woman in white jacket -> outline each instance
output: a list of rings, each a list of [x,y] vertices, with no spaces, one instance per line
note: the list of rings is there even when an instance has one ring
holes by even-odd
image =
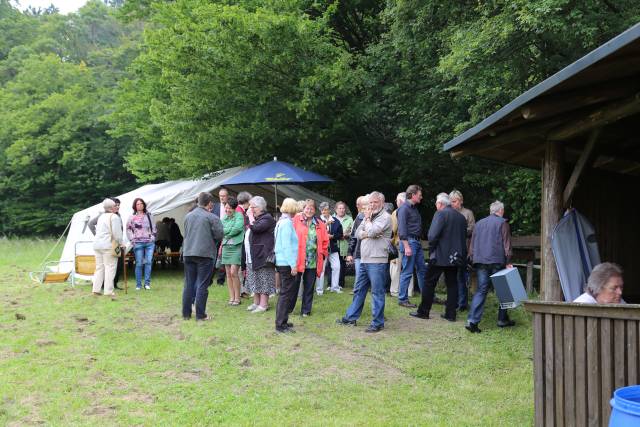
[[[123,238],[123,228],[121,219],[117,214],[119,207],[112,199],[106,199],[102,202],[105,213],[99,217],[96,227],[96,232],[93,247],[95,253],[96,267],[93,279],[93,291],[94,295],[101,295],[100,290],[104,281],[104,295],[115,296],[114,289],[114,280],[118,258],[112,254],[112,241],[116,242],[118,246],[122,246]]]

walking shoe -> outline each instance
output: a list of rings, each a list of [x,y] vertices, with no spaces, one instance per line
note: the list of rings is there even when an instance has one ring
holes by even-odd
[[[316,292],[317,296],[323,295],[323,292],[317,292],[319,291]]]
[[[145,290],[149,290],[151,289],[150,285],[146,284],[147,285],[144,285]]]
[[[303,313],[300,315],[304,318],[309,317],[310,315],[310,313]]]
[[[293,323],[289,322],[287,322],[286,325],[288,328],[292,328],[294,325]]]
[[[330,290],[330,292],[338,294],[344,293],[343,292],[342,290],[338,288],[339,289],[334,290]]]
[[[469,332],[474,333],[480,333],[481,331],[479,328],[477,323],[469,322],[468,323],[465,327]]]
[[[252,311],[256,309],[259,306],[254,303],[253,303],[247,307],[247,311]]]
[[[425,320],[430,318],[428,314],[424,314],[420,313],[417,311],[413,312],[410,312],[409,315],[416,318],[425,319]]]
[[[276,332],[282,334],[292,334],[296,332],[295,330],[294,330],[290,327],[286,327],[284,328],[276,328]]]
[[[413,304],[408,301],[402,301],[398,302],[398,305],[402,307],[409,308],[417,308],[417,305],[415,304]]]
[[[136,288],[136,292],[137,291],[141,290],[143,288],[140,286],[136,286],[135,290]]]
[[[380,331],[384,329],[384,326],[375,326],[371,325],[364,331],[367,333],[375,333]]]
[[[515,326],[515,321],[511,320],[506,320],[508,321],[501,321],[497,322],[497,326],[502,328],[507,327],[511,327]]]
[[[356,322],[355,320],[353,321],[347,320],[344,318],[338,318],[340,319],[336,319],[336,323],[341,325],[350,326],[356,326]]]
[[[440,315],[441,318],[446,320],[450,322],[455,322],[456,320],[457,319],[446,316],[444,313]]]
[[[263,307],[259,305],[251,312],[254,313],[262,313],[267,311],[268,307]]]

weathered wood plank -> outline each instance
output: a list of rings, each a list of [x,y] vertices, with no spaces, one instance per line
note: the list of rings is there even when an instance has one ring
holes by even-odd
[[[583,150],[566,185],[563,194],[563,202],[565,207],[569,207],[569,202],[578,184],[580,177],[593,158],[594,149],[602,128],[596,128],[590,134]]]
[[[627,384],[638,384],[640,381],[638,374],[640,368],[639,353],[639,344],[638,327],[639,321],[627,321],[627,340],[626,345],[627,355],[626,353],[627,361]]]
[[[575,317],[574,319],[575,355],[575,388],[576,426],[582,426],[586,425],[588,417],[587,408],[587,371],[586,322],[586,317]]]
[[[613,336],[612,325],[612,320],[602,318],[600,321],[600,332],[599,336],[600,344],[600,370],[601,382],[600,386],[601,390],[601,400],[600,404],[601,408],[601,416],[603,421],[609,419],[610,409],[609,400],[613,392],[613,347],[612,340]]]
[[[583,304],[548,301],[537,301],[529,300],[524,302],[525,309],[530,312],[535,313],[545,313],[565,315],[603,318],[627,320],[640,320],[640,304]]]
[[[563,331],[564,325],[563,316],[559,315],[554,315],[554,357],[555,391],[555,425],[560,426],[565,425],[564,418],[564,357],[563,350],[564,346]]]
[[[598,336],[599,334],[599,319],[590,317],[586,319],[586,338],[587,360],[586,366],[587,370],[587,390],[586,395],[589,397],[587,406],[588,410],[588,426],[600,427],[601,422],[601,404],[600,371],[599,366],[600,352]]]
[[[545,361],[544,366],[545,372],[545,425],[551,427],[555,425],[555,390],[554,386],[555,382],[554,361],[554,329],[553,325],[554,317],[552,314],[545,314],[545,335],[544,339]]]
[[[541,218],[541,245],[542,249],[540,287],[542,298],[546,301],[563,301],[562,292],[551,246],[551,240],[554,229],[562,215],[563,207],[562,199],[563,181],[564,147],[560,144],[549,141],[545,141],[545,155],[542,167],[542,178],[543,184]]]
[[[576,426],[576,416],[575,412],[576,394],[575,384],[576,374],[576,359],[574,342],[575,338],[574,333],[574,317],[570,316],[566,316],[563,320],[564,331],[563,344],[564,368],[564,425],[570,427]]]
[[[545,314],[534,314],[533,320],[534,368],[534,422],[536,427],[540,427],[544,426],[544,410],[545,406],[544,391],[545,390],[544,383],[544,323],[543,319]]]
[[[614,390],[618,388],[626,385],[626,340],[630,338],[627,334],[626,322],[623,320],[613,320],[613,326],[614,330],[613,337],[613,365],[614,369],[613,388]],[[609,396],[610,399],[613,396]]]
[[[528,261],[526,267],[526,291],[528,295],[531,295],[533,291],[533,261]]]

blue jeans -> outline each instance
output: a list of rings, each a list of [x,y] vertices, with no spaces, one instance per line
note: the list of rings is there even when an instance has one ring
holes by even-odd
[[[401,241],[399,249],[402,254],[402,263],[399,283],[398,302],[408,302],[408,287],[413,276],[414,266],[417,268],[417,278],[420,291],[423,292],[426,273],[426,267],[423,250],[420,241],[413,239],[407,239],[412,252],[412,256],[406,256],[404,250],[404,245]]]
[[[457,276],[458,288],[458,301],[457,306],[458,310],[465,309],[468,307],[468,281],[470,276],[466,264],[465,266],[459,267]]]
[[[358,280],[361,262],[361,259],[359,258],[355,258],[354,261],[355,276],[354,281],[354,289],[353,287],[354,295],[357,289]]]
[[[192,304],[195,298],[196,319],[202,319],[206,317],[206,307],[208,296],[208,288],[212,281],[214,268],[214,262],[212,258],[186,256],[184,259],[184,267],[185,279],[182,298],[182,314],[184,318],[190,318],[192,314]]]
[[[354,288],[354,297],[344,317],[345,320],[354,321],[358,320],[361,315],[369,288],[371,288],[372,298],[372,319],[371,326],[376,327],[384,326],[385,288],[385,276],[387,269],[387,263],[361,263],[358,272],[358,278]]]
[[[136,243],[133,248],[135,256],[135,264],[136,287],[139,288],[142,286],[142,281],[143,265],[144,267],[144,285],[150,285],[150,280],[153,260],[153,256],[155,244],[152,242],[148,243]]]
[[[479,324],[483,315],[484,306],[488,292],[490,288],[490,275],[491,275],[504,268],[504,265],[494,264],[475,264],[474,266],[476,270],[478,281],[478,288],[473,297],[468,317],[468,322]],[[508,321],[509,319],[506,309],[498,309],[498,322]]]

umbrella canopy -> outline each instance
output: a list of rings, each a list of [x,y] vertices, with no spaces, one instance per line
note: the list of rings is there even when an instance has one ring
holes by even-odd
[[[332,179],[316,173],[304,170],[286,162],[279,161],[274,158],[274,160],[263,164],[252,167],[224,181],[221,185],[254,184],[273,184],[278,185],[312,183],[329,183],[334,181]]]

